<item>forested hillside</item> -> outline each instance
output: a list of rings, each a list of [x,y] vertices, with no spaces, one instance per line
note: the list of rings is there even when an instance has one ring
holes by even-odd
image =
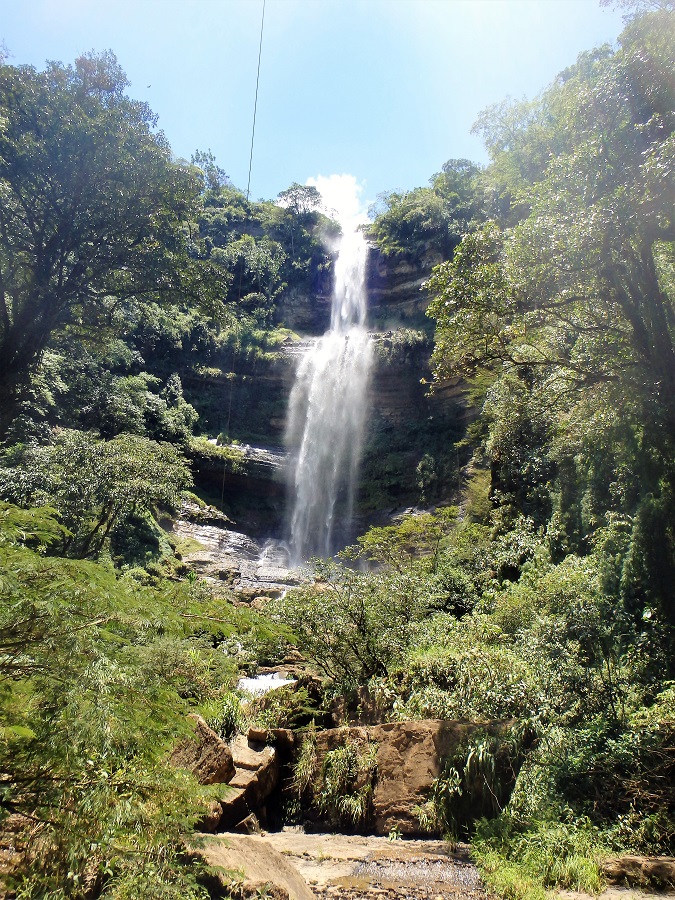
[[[278,728],[293,730],[299,751],[276,812],[279,823],[322,817],[333,827],[368,831],[375,757],[348,743],[316,767],[316,730],[342,723],[469,719],[477,727],[454,752],[415,811],[419,832],[469,841],[489,887],[507,898],[542,898],[549,887],[601,892],[604,860],[617,855],[675,856],[675,17],[671,2],[664,0],[632,7],[618,46],[588,50],[533,101],[503,101],[485,111],[476,125],[491,155],[487,167],[451,158],[425,187],[383,195],[373,210],[369,283],[379,365],[361,482],[360,519],[378,522],[332,560],[316,560],[301,586],[253,604],[200,578],[184,559],[192,548],[170,530],[183,504],[252,522],[258,531],[279,527],[279,506],[255,494],[242,442],[281,444],[294,351],[326,326],[338,226],[323,210],[317,189],[293,184],[274,201],[251,201],[230,182],[209,151],[177,161],[147,105],[128,99],[126,78],[111,53],[35,68],[0,65],[0,875],[8,898],[223,897],[189,844],[224,792],[167,763],[172,749],[192,733],[188,713],[199,713],[223,740],[254,725],[268,735]],[[239,676],[295,659],[297,684],[257,702],[235,690]],[[229,478],[238,479],[239,505],[223,503]]]

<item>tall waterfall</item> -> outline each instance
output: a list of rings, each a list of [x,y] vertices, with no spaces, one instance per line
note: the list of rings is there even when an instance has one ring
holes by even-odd
[[[292,565],[297,565],[314,555],[327,556],[334,552],[338,538],[348,539],[365,423],[367,387],[372,357],[372,346],[366,327],[366,300],[365,281],[367,246],[360,231],[343,235],[336,264],[330,328],[322,337],[313,341],[301,358],[290,397],[286,440],[291,454],[290,479],[290,544]]]

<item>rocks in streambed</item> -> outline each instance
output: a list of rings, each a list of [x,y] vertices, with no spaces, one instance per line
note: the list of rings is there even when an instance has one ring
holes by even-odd
[[[275,748],[263,742],[251,739],[247,736],[239,735],[230,742],[230,746],[236,771],[228,786],[232,789],[221,801],[221,816],[217,830],[241,830],[248,833],[266,821],[267,813],[265,806],[266,802],[278,784],[280,771],[278,756]],[[251,816],[255,816],[255,827]]]
[[[213,801],[200,823],[200,830],[211,834],[219,830],[235,829],[241,825],[244,832],[255,830],[251,816],[255,816],[256,822],[265,821],[265,802],[277,785],[279,778],[279,763],[276,750],[264,742],[253,740],[241,735],[235,738],[228,744],[212,731],[200,716],[192,714],[188,717],[195,725],[195,735],[180,742],[169,756],[170,765],[187,769],[204,785],[227,785],[221,798]]]
[[[501,735],[512,723],[499,721],[487,723],[439,720],[418,720],[367,726],[355,726],[311,732],[311,774],[300,800],[301,821],[313,830],[338,827],[367,834],[417,836],[425,833],[420,818],[420,809],[430,797],[435,779],[441,775],[446,761],[479,730],[493,736]],[[308,750],[299,735],[288,729],[253,729],[225,744],[197,717],[193,717],[196,723],[195,739],[181,743],[171,756],[171,761],[192,771],[203,783],[228,785],[201,823],[201,830],[211,832],[237,830],[249,833],[272,824],[280,825],[279,815],[284,799],[297,805],[298,797],[293,784],[292,760]],[[336,791],[331,766],[353,766],[351,781]]]
[[[195,851],[211,869],[214,884],[209,886],[216,891],[220,888],[223,892],[221,896],[244,898],[272,897],[276,900],[314,900],[314,894],[292,864],[279,852],[257,835],[230,834],[206,839]],[[242,873],[243,877],[233,878],[233,873]]]
[[[277,785],[279,777],[279,766],[275,748],[258,741],[252,741],[248,737],[238,736],[230,744],[236,769],[236,773],[229,783],[231,787],[243,790],[246,801],[252,811],[260,809],[266,799]],[[223,814],[226,815],[226,802],[223,802]]]

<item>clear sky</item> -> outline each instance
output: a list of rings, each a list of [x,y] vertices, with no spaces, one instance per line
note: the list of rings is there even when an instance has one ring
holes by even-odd
[[[465,157],[484,163],[485,155],[480,140],[469,132],[480,110],[507,97],[533,97],[581,52],[604,42],[614,43],[622,27],[620,12],[599,7],[597,0],[266,0],[251,196],[271,199],[293,182],[348,172],[361,185],[364,202],[382,191],[409,189],[426,183],[446,159]],[[211,150],[236,186],[247,186],[262,0],[0,0],[0,36],[10,54],[9,63],[42,66],[47,58],[71,63],[82,51],[112,49],[131,81],[130,94],[149,103],[177,155],[188,159],[196,149]]]

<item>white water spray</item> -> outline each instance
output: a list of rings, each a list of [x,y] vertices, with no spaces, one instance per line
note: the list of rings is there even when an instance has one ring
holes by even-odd
[[[367,388],[372,358],[372,345],[366,329],[366,298],[365,283],[367,246],[360,231],[346,231],[353,222],[343,224],[344,233],[336,263],[330,330],[310,345],[300,361],[290,398],[286,440],[290,451],[290,532],[291,564],[297,565],[314,555],[329,556],[335,551],[337,539],[348,537],[364,433]]]

